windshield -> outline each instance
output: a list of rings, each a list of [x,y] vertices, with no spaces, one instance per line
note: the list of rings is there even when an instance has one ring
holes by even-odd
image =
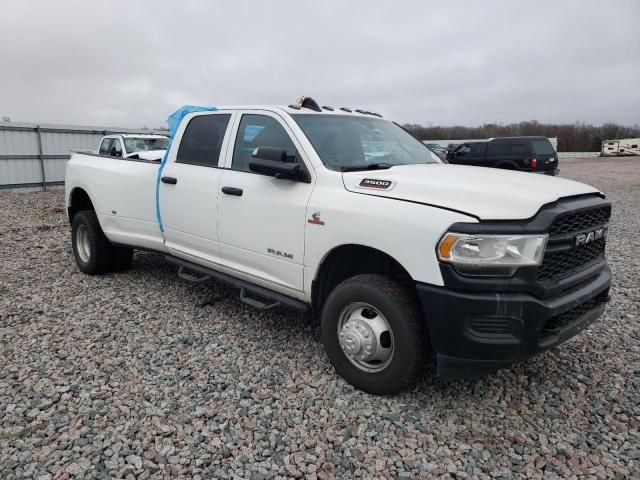
[[[125,137],[124,141],[126,152],[130,154],[136,152],[158,150],[164,150],[168,148],[169,139],[164,137],[160,138]]]
[[[387,168],[398,165],[442,163],[439,157],[423,144],[397,125],[391,122],[377,118],[307,114],[294,114],[293,117],[310,141],[323,162],[328,168],[339,170],[377,168]]]

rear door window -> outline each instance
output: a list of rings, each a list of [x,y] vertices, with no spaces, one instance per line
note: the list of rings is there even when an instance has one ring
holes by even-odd
[[[511,155],[517,156],[524,155],[528,155],[530,152],[528,145],[521,143],[515,143],[513,144],[509,144],[508,146],[507,153]]]
[[[208,114],[194,117],[189,121],[181,140],[176,159],[176,163],[183,163],[202,166],[213,167],[218,167],[221,149],[225,134],[231,115],[229,114]]]
[[[508,145],[506,144],[494,143],[489,143],[487,150],[487,154],[491,156],[497,156],[504,155],[508,153]]]
[[[555,150],[549,140],[543,139],[537,139],[532,142],[535,154],[540,155],[551,155],[555,154]]]

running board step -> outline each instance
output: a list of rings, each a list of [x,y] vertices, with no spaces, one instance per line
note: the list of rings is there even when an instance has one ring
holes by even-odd
[[[278,305],[303,313],[307,312],[309,308],[308,304],[302,301],[234,277],[230,275],[166,254],[165,259],[166,261],[179,267],[178,275],[186,280],[199,282],[210,278],[215,281],[226,284],[240,289],[240,300],[247,304],[256,308],[265,309],[273,308]],[[249,294],[272,301],[272,303],[265,303],[252,297],[248,297]],[[195,276],[199,273],[202,277]]]
[[[200,278],[190,273],[186,267],[180,265],[178,272],[178,277],[190,282],[195,283],[200,283],[209,279],[210,277],[207,275],[202,275]]]
[[[255,308],[262,310],[269,310],[280,305],[280,303],[276,301],[272,303],[268,304],[247,295],[246,288],[240,288],[240,300],[244,303]]]

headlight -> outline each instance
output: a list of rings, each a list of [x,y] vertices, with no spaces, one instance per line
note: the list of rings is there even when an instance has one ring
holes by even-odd
[[[441,261],[452,263],[459,272],[472,275],[494,276],[499,275],[512,275],[519,267],[540,265],[545,251],[548,235],[473,235],[453,233],[447,233],[438,244],[438,256]]]

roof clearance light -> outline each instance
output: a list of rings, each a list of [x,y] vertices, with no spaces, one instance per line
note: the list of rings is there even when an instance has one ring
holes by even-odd
[[[301,108],[306,108],[314,111],[321,112],[322,110],[315,100],[313,98],[305,96],[302,96],[297,99],[296,104],[297,105]]]

